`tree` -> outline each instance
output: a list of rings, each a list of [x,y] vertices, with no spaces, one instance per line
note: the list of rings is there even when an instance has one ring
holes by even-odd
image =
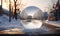
[[[9,22],[11,22],[11,1],[9,0]]]
[[[17,6],[20,4],[17,4],[17,1],[19,0],[14,0],[14,6],[15,8],[14,13],[14,17],[17,21],[17,14],[18,16],[17,11]]]
[[[0,15],[2,15],[2,0],[1,1],[0,11]]]

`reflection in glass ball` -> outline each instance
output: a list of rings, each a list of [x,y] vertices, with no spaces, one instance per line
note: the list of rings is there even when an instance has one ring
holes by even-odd
[[[43,12],[41,11],[42,10],[37,7],[33,6],[28,6],[30,7],[25,8],[21,13],[20,15],[22,19],[23,17],[23,21],[21,18],[21,22],[24,27],[24,29],[40,29],[42,25]]]

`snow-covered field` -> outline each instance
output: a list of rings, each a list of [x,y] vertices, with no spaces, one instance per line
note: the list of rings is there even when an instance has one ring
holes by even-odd
[[[6,30],[3,32],[11,32],[12,34],[13,30],[14,32],[17,31],[21,32],[20,31],[29,33],[27,32],[34,32],[35,33],[36,32],[41,33],[46,32],[44,33],[49,32],[50,33],[48,29],[50,28],[46,29],[48,28],[45,26],[44,27],[42,21],[38,20],[33,20],[30,22],[26,20],[24,20],[16,19],[18,20],[12,19],[10,23],[9,21],[9,17],[5,15],[2,16],[0,16],[0,30]],[[13,29],[16,28],[18,29]],[[53,22],[52,21],[52,23],[53,23]]]
[[[42,22],[34,20],[30,22],[21,21],[20,19],[14,20],[16,19],[12,19],[10,23],[9,21],[9,17],[5,15],[1,16],[0,17],[0,30],[8,29],[12,28],[10,29],[15,28],[23,28],[25,33],[27,30],[30,31],[35,31],[33,30],[37,31],[38,28],[40,30],[41,25],[42,27]],[[24,24],[24,22],[25,22],[25,23]]]
[[[0,29],[4,29],[15,28],[15,27],[18,28],[22,28],[22,24],[20,23],[20,19],[17,19],[17,22],[15,19],[11,19],[11,22],[9,22],[9,17],[5,15],[1,16],[0,17]]]

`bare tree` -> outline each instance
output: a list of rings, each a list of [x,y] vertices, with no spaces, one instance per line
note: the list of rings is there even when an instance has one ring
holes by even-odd
[[[16,13],[16,6],[17,0],[14,0],[15,11]]]
[[[1,8],[2,6],[2,0],[1,1]]]
[[[11,1],[9,0],[9,22],[11,22]]]
[[[1,1],[0,11],[0,15],[2,15],[2,0]]]
[[[14,0],[14,7],[15,5],[14,16],[13,16],[17,21],[17,14],[16,10],[17,4],[16,5],[17,1],[18,0]]]

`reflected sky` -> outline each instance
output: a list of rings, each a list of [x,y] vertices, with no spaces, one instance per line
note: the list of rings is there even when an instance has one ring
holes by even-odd
[[[26,8],[22,11],[24,12],[24,11],[29,15],[33,16],[34,14],[40,10],[40,9],[34,6],[31,6]]]

